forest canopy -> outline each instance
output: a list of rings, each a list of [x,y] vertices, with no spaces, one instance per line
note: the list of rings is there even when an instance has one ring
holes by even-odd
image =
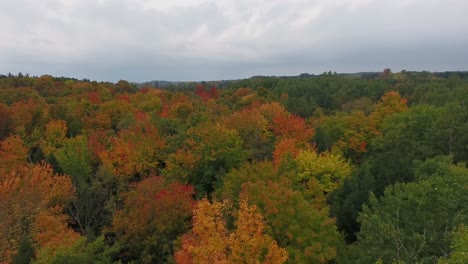
[[[256,77],[233,81],[168,84],[162,87],[126,82],[109,83],[50,76],[0,75],[0,263],[467,263],[468,215],[468,78],[466,73],[392,72],[388,69],[380,73],[302,75],[295,77]]]

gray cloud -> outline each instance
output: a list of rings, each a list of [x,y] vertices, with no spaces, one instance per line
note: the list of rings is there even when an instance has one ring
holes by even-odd
[[[395,70],[468,70],[468,35],[466,31],[468,20],[464,14],[468,7],[468,1],[446,0],[402,0],[388,1],[366,0],[292,0],[288,1],[274,0],[181,0],[163,1],[141,0],[18,0],[14,1],[0,0],[0,20],[4,37],[0,43],[0,73],[13,72],[27,72],[37,75],[46,74],[115,81],[121,79],[140,81],[155,79],[180,80],[227,79],[245,77],[253,75],[286,75],[304,72],[319,73],[329,70],[343,72],[378,70],[389,67]]]

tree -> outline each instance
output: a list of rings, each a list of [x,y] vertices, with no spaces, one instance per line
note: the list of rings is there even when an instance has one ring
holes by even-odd
[[[181,249],[175,253],[175,262],[180,264],[199,263],[268,263],[272,264],[277,263],[283,263],[288,259],[287,252],[278,246],[276,242],[270,236],[266,234],[266,223],[263,218],[257,211],[255,206],[248,205],[246,201],[241,202],[237,218],[234,225],[235,229],[230,233],[226,226],[225,212],[226,208],[226,203],[213,201],[211,204],[207,199],[203,199],[198,203],[194,212],[193,223],[193,229],[182,237],[182,242]]]
[[[123,80],[119,80],[115,85],[114,89],[114,93],[134,93],[138,90],[137,89],[135,84],[131,84],[127,81]]]
[[[249,203],[257,206],[260,212],[265,218],[271,226],[271,236],[277,241],[279,246],[284,248],[288,251],[290,263],[327,263],[336,256],[336,249],[340,241],[339,235],[336,229],[335,221],[328,217],[328,208],[316,209],[304,197],[302,193],[291,188],[291,183],[289,179],[282,178],[279,182],[259,180],[254,183],[250,182],[243,183],[240,199],[246,199]]]
[[[13,128],[13,122],[12,118],[11,118],[13,114],[11,110],[10,110],[8,106],[0,102],[0,140],[2,140],[12,132]]]
[[[271,264],[276,263],[285,263],[288,259],[288,254],[286,250],[278,246],[275,240],[266,234],[266,230],[267,224],[262,215],[258,211],[257,207],[253,205],[249,205],[246,201],[241,201],[239,210],[235,224],[235,231],[229,235],[229,243],[230,253],[228,257],[230,263],[267,263]]]
[[[252,158],[256,160],[261,160],[270,157],[273,145],[272,142],[272,135],[269,129],[269,123],[259,111],[255,111],[252,109],[242,109],[224,118],[225,123],[227,128],[236,130],[243,141],[244,148],[252,152]]]
[[[191,232],[182,236],[182,242],[181,249],[175,253],[175,257],[176,263],[182,264],[197,263],[228,263],[227,254],[228,231],[226,227],[226,223],[223,215],[226,204],[219,202],[210,203],[207,199],[203,199],[198,202],[193,213],[193,227]]]
[[[53,153],[59,148],[62,147],[64,141],[67,134],[67,125],[65,121],[61,120],[51,120],[46,126],[44,137],[43,141],[41,143],[41,147],[43,151],[46,155],[48,157]]]
[[[92,154],[89,148],[88,139],[84,136],[80,135],[73,138],[67,139],[63,142],[63,147],[56,152],[55,155],[59,169],[71,177],[73,184],[76,189],[76,197],[69,207],[69,212],[81,233],[89,238],[94,237],[108,221],[109,211],[104,205],[109,201],[114,191],[111,187],[113,185],[100,186],[101,175],[97,174],[93,175],[93,169],[91,165]]]
[[[73,199],[74,191],[70,178],[65,176],[61,176],[54,174],[50,165],[44,164],[39,164],[34,166],[30,166],[26,165],[8,174],[0,183],[0,223],[0,261],[7,261],[11,255],[18,247],[18,242],[22,235],[29,235],[36,225],[36,220],[39,214],[52,210],[56,211],[61,210]]]
[[[164,175],[188,184],[194,185],[197,191],[197,195],[201,196],[212,192],[215,188],[221,184],[222,177],[233,168],[238,167],[247,157],[247,151],[242,148],[243,142],[236,130],[228,129],[219,124],[203,124],[190,128],[187,133],[188,137],[176,153],[169,155],[164,173]]]
[[[69,220],[69,216],[61,212],[64,210],[59,206],[40,211],[37,215],[30,231],[32,238],[38,249],[37,255],[39,256],[46,254],[53,257],[58,251],[64,248],[70,248],[81,238],[80,234],[68,227]]]
[[[460,264],[468,262],[468,231],[467,226],[461,225],[453,232],[452,236],[453,238],[451,248],[451,253],[450,257],[446,259],[441,257],[438,261],[439,264]]]
[[[350,164],[344,160],[343,156],[326,152],[320,154],[310,151],[301,151],[295,159],[298,169],[298,182],[308,183],[321,191],[325,194],[329,193],[335,190],[343,183],[344,179],[350,176],[352,172],[352,168]]]
[[[12,264],[29,264],[33,258],[34,256],[34,250],[31,239],[26,235],[23,235],[20,240],[19,242],[19,246],[17,254],[12,257]]]
[[[254,182],[261,180],[270,180],[275,181],[279,179],[280,175],[275,167],[271,162],[267,162],[258,162],[250,163],[246,162],[242,164],[239,168],[236,168],[227,173],[223,179],[223,184],[216,191],[215,195],[218,199],[223,200],[227,200],[231,201],[235,204],[239,204],[239,196],[242,191],[242,185],[247,182]]]
[[[468,223],[468,191],[466,187],[468,183],[468,170],[463,166],[451,165],[449,169],[441,175],[437,173],[428,178],[418,182],[410,183],[400,183],[387,187],[383,196],[379,200],[372,194],[368,205],[364,206],[363,211],[359,217],[361,228],[356,247],[356,259],[354,263],[371,263],[377,261],[380,257],[384,262],[403,261],[410,263],[425,262],[435,262],[437,258],[449,256],[451,251],[450,246],[452,239],[452,233],[459,225]]]
[[[24,142],[19,136],[15,135],[11,135],[3,141],[0,141],[0,156],[2,157],[0,160],[0,182],[13,170],[22,166],[26,164],[28,155],[28,149],[24,146]]]
[[[161,177],[152,176],[135,185],[134,189],[125,194],[125,203],[122,209],[115,211],[109,231],[113,233],[117,241],[122,247],[120,254],[120,258],[125,262],[133,260],[142,263],[165,263],[168,257],[172,255],[174,240],[188,229],[188,225],[187,220],[192,214],[194,203],[192,196],[194,195],[194,190],[192,186],[179,184],[178,182],[168,183]]]
[[[165,146],[165,141],[159,134],[158,129],[147,121],[143,121],[136,123],[127,129],[119,132],[117,136],[112,139],[111,149],[100,153],[99,156],[102,161],[103,165],[115,174],[125,179],[131,179],[136,176],[157,172],[157,168],[163,158],[162,157],[163,152],[162,151]]]
[[[299,142],[307,142],[313,137],[314,133],[314,129],[307,125],[304,119],[300,117],[292,115],[291,116],[277,115],[273,120],[272,128],[276,136],[281,139],[286,138],[291,138],[296,140]]]

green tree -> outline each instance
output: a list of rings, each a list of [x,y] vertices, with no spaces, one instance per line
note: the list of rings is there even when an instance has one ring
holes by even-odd
[[[335,220],[328,218],[328,208],[317,209],[309,202],[305,199],[301,192],[293,190],[289,179],[284,178],[277,182],[259,180],[255,183],[249,182],[243,184],[243,190],[240,197],[247,200],[258,207],[260,212],[266,219],[271,227],[271,236],[277,241],[279,246],[287,249],[289,256],[289,263],[327,263],[336,256],[336,248],[340,242],[340,238],[335,225]]]
[[[190,128],[187,133],[188,138],[183,143],[177,152],[169,155],[164,173],[166,176],[195,186],[198,196],[209,194],[217,187],[221,185],[223,176],[232,169],[237,167],[248,158],[248,152],[242,148],[243,142],[236,130],[226,128],[219,124],[203,124]]]
[[[459,225],[468,223],[468,171],[464,165],[458,166],[452,165],[443,174],[435,173],[430,177],[421,181],[412,183],[400,183],[387,187],[383,196],[379,200],[372,194],[368,205],[364,206],[363,210],[359,217],[361,228],[356,246],[356,258],[352,263],[372,263],[381,258],[385,263],[393,261],[404,261],[408,263],[432,263],[440,257],[448,256],[451,251],[450,246],[452,239],[452,233]]]
[[[462,224],[457,230],[453,232],[453,239],[451,247],[452,252],[449,258],[443,258],[439,259],[438,263],[443,264],[462,264],[468,262],[468,230],[466,226]]]
[[[19,242],[19,246],[17,254],[12,257],[12,264],[29,264],[32,260],[34,256],[34,248],[31,240],[27,235],[23,235],[20,240]]]

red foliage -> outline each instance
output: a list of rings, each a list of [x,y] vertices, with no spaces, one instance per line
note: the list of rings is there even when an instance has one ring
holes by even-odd
[[[150,88],[148,87],[144,87],[138,90],[139,93],[147,94],[150,90]]]
[[[219,97],[219,90],[215,87],[213,86],[210,90],[210,97],[216,99]]]
[[[135,185],[135,188],[125,195],[125,204],[123,209],[115,212],[112,225],[110,229],[116,236],[116,238],[124,243],[130,248],[128,254],[140,254],[146,248],[153,249],[159,243],[163,244],[167,243],[167,239],[175,239],[189,228],[187,220],[192,214],[195,203],[193,199],[194,191],[194,187],[176,182],[167,184],[163,177],[152,176]]]
[[[100,153],[104,152],[111,143],[110,137],[107,135],[107,131],[101,130],[96,130],[89,134],[88,137],[88,147],[92,154],[93,158],[93,160],[99,160],[99,157]]]
[[[161,111],[160,116],[161,117],[165,118],[169,116],[169,108],[167,104],[163,106],[163,110]]]
[[[197,95],[203,99],[203,101],[207,101],[211,96],[209,95],[211,94],[206,91],[206,87],[203,85],[198,85],[196,86],[196,90],[195,92]]]

